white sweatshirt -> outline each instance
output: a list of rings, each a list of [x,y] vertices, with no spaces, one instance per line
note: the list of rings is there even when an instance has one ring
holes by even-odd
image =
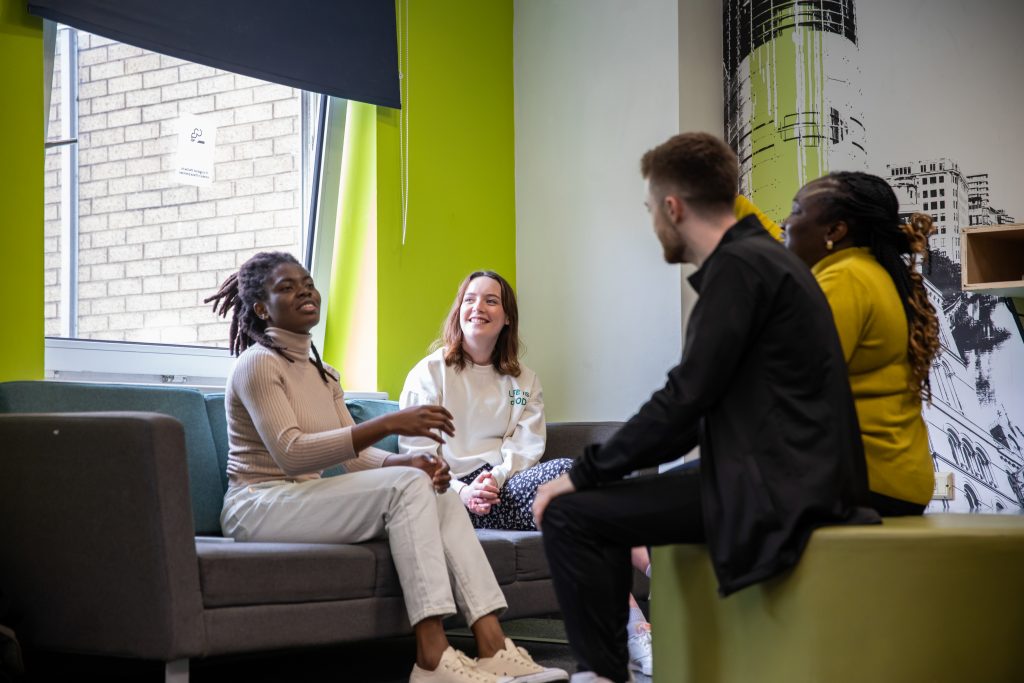
[[[399,444],[401,453],[427,453],[444,457],[451,467],[453,488],[458,491],[465,485],[455,480],[487,464],[493,467],[492,472],[500,488],[509,476],[535,465],[545,451],[546,432],[541,385],[534,372],[523,365],[519,377],[498,374],[492,365],[476,365],[467,360],[466,367],[460,371],[445,364],[442,348],[420,361],[409,373],[400,397],[400,407],[428,404],[444,405],[454,416],[455,437],[446,437],[443,446],[425,437],[399,437]]]

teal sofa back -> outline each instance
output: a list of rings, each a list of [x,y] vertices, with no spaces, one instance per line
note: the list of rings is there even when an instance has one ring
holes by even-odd
[[[345,402],[356,424],[399,410],[397,401],[372,399],[350,399]],[[375,443],[375,447],[394,453],[398,453],[398,435],[391,435]]]
[[[182,387],[43,381],[17,381],[0,383],[0,413],[90,412],[109,411],[147,411],[170,415],[183,423],[194,526],[197,535],[221,535],[220,514],[228,484],[226,469],[228,450],[227,425],[223,393],[204,394],[197,389]],[[384,400],[354,399],[346,402],[357,423],[397,410],[397,402]],[[377,443],[377,447],[394,452],[398,450],[397,436],[389,436]],[[334,476],[345,471],[343,466],[339,465],[325,471],[323,476]]]
[[[228,446],[227,423],[224,396],[224,392],[205,394],[204,399],[208,418],[212,433],[217,460],[217,466],[221,481],[222,494],[228,490],[228,479],[226,469],[227,464]]]
[[[180,387],[161,387],[46,381],[18,381],[0,383],[0,413],[88,412],[109,411],[150,411],[169,415],[179,420],[183,425],[189,476],[189,485],[195,532],[200,535],[220,535],[220,514],[226,482],[224,468],[219,465],[217,445],[203,394],[195,389]],[[218,427],[218,433],[223,433],[226,453],[226,432]]]

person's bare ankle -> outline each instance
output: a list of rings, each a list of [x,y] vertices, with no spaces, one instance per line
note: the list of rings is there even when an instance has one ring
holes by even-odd
[[[424,649],[420,649],[417,653],[416,660],[416,664],[421,668],[428,671],[432,671],[436,670],[440,662],[443,650],[435,652],[431,651],[427,651]]]
[[[505,635],[495,615],[488,615],[481,618],[471,626],[477,644],[478,656],[482,658],[492,657],[498,652],[505,649]]]
[[[449,646],[440,617],[431,617],[421,621],[414,626],[417,649],[416,660],[417,666],[425,670],[434,671],[438,666],[444,653]]]
[[[477,652],[479,658],[488,658],[493,656],[500,650],[505,648],[499,647],[490,646],[478,645]]]

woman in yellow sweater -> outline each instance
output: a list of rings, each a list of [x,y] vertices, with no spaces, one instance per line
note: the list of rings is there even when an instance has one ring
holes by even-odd
[[[899,218],[897,197],[883,178],[859,172],[837,172],[806,184],[797,194],[784,228],[786,246],[811,267],[831,306],[846,360],[862,434],[873,504],[882,516],[922,514],[934,488],[934,472],[922,410],[921,400],[930,400],[929,370],[939,348],[937,318],[917,268],[917,256],[926,253],[928,235],[933,231],[931,217],[915,212],[905,224]]]

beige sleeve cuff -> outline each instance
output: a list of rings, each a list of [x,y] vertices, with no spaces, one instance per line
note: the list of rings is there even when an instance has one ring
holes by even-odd
[[[348,471],[355,471],[372,469],[376,469],[382,467],[385,460],[393,454],[387,451],[373,447],[368,447],[362,451],[354,458],[343,463],[345,467]]]

